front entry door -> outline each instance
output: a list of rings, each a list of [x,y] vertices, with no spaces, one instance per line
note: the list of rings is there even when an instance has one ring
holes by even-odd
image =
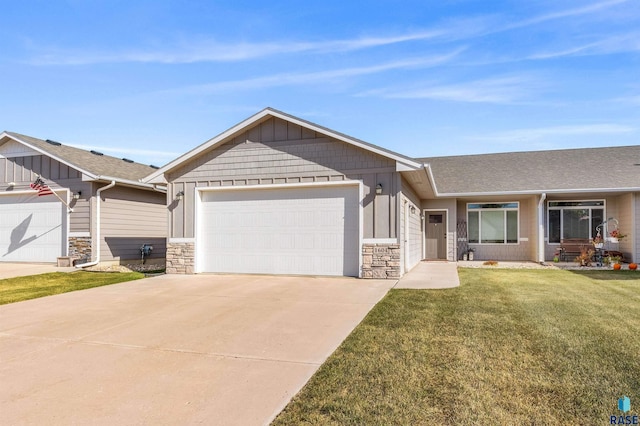
[[[426,232],[426,259],[446,259],[446,222],[446,212],[442,211],[443,212],[427,212],[425,234]]]

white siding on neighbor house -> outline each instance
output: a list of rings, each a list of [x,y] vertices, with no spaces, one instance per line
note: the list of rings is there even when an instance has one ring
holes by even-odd
[[[101,192],[101,241],[100,248],[101,262],[141,259],[140,248],[143,244],[151,244],[154,248],[150,258],[164,258],[166,251],[166,195],[162,193],[142,190],[119,186]]]
[[[53,195],[39,197],[28,192],[0,194],[0,262],[56,262],[57,257],[66,255],[67,219],[67,208]],[[60,191],[60,195],[66,196],[65,192]]]
[[[281,119],[269,118],[232,138],[224,144],[201,155],[168,175],[170,200],[174,200],[176,192],[185,191],[182,202],[174,202],[169,206],[170,222],[170,237],[175,238],[194,238],[195,187],[290,184],[356,180],[363,182],[363,228],[364,238],[396,238],[396,204],[400,186],[393,160],[337,140],[328,138],[323,135]],[[375,189],[379,183],[383,188],[382,194],[376,196]]]
[[[404,268],[406,266],[405,274],[414,267],[422,260],[423,248],[423,239],[420,201],[418,197],[406,181],[402,180],[402,192],[407,202],[402,202],[402,213],[400,217],[401,225],[400,227],[402,236],[401,239],[401,261]],[[405,233],[406,226],[404,217],[408,217],[408,237]],[[407,245],[404,243],[408,238],[408,250],[406,249]],[[414,210],[412,214],[411,210],[412,206]],[[406,216],[404,210],[407,209]]]
[[[0,191],[27,191],[31,190],[29,185],[34,182],[38,175],[42,177],[46,184],[52,188],[68,188],[71,194],[81,191],[83,196],[78,200],[70,200],[70,206],[73,210],[69,218],[70,232],[89,232],[90,215],[89,200],[91,193],[91,184],[82,181],[80,172],[44,155],[28,155],[21,157],[0,158]],[[8,182],[15,182],[13,189],[8,189]]]

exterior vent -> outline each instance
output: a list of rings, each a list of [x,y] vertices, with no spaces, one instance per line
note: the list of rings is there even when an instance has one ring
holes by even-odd
[[[63,145],[59,142],[53,140],[47,139],[46,142],[52,145],[56,146],[60,146]]]
[[[153,165],[148,166],[154,169],[159,169],[159,166]]]
[[[122,160],[129,163],[133,163],[134,161],[130,159],[126,158],[122,158]]]
[[[90,151],[90,152],[95,155],[101,156],[105,155],[103,153],[93,150]]]

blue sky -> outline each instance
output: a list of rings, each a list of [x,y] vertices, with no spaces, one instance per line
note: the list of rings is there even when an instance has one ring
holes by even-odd
[[[409,156],[437,156],[512,151],[640,144],[640,2],[636,0],[541,0],[346,1],[162,1],[109,0],[25,1],[2,7],[0,75],[0,128],[161,165],[268,106]]]

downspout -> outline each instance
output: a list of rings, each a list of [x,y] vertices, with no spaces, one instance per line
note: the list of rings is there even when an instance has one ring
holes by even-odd
[[[101,195],[102,191],[109,189],[115,186],[116,184],[115,180],[112,180],[110,184],[100,188],[96,192],[96,230],[95,241],[97,241],[96,257],[94,261],[81,264],[74,266],[77,268],[81,268],[93,266],[97,265],[100,261],[100,244],[101,246],[100,237],[100,217]]]
[[[542,264],[545,260],[544,227],[544,203],[546,199],[546,193],[541,193],[540,198],[538,205],[538,262]]]

